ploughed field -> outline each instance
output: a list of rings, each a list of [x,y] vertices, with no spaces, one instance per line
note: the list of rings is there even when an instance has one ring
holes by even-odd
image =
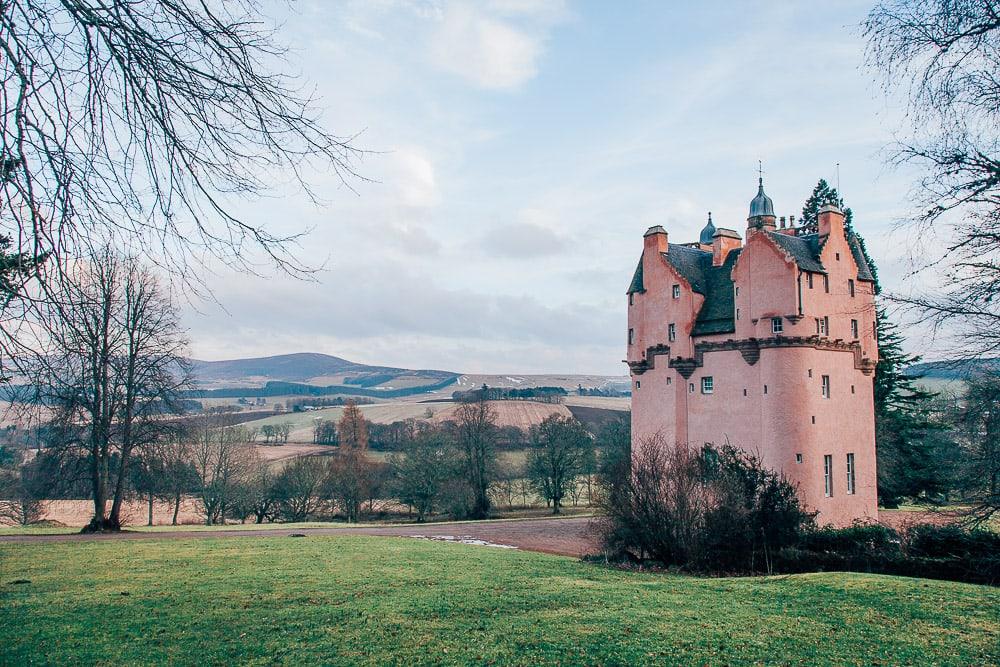
[[[673,575],[625,572],[562,557],[497,548],[403,538],[282,535],[257,539],[117,540],[38,544],[0,544],[0,643],[6,664],[271,664],[574,664],[578,663],[651,664],[996,664],[1000,659],[1000,590],[981,586],[860,574],[817,574],[763,578],[698,579]]]

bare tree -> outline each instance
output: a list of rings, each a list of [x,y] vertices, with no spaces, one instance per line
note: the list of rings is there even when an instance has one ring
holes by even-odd
[[[64,437],[61,445],[82,451],[88,456],[94,515],[86,530],[118,530],[121,526],[121,512],[128,486],[129,467],[134,450],[156,442],[171,425],[162,416],[182,411],[179,396],[188,383],[185,356],[186,341],[181,332],[177,311],[152,272],[132,257],[121,256],[107,248],[90,260],[73,267],[72,278],[51,305],[51,315],[42,329],[32,328],[26,345],[41,352],[33,357],[30,378],[37,393],[36,402],[50,406],[54,415],[53,421]]]
[[[554,514],[559,514],[565,496],[572,493],[579,482],[578,476],[584,472],[593,456],[593,439],[578,420],[551,415],[531,430],[532,447],[528,453],[527,471],[540,495],[551,502]]]
[[[274,495],[277,501],[279,514],[284,521],[299,522],[310,520],[324,505],[322,490],[327,479],[329,468],[328,462],[322,458],[309,456],[294,459],[279,473],[274,481]]]
[[[485,398],[481,397],[477,400],[461,404],[455,413],[457,441],[464,458],[465,479],[471,490],[473,503],[468,514],[473,518],[487,518],[491,505],[489,495],[489,490],[496,464],[496,453],[495,448],[497,429],[497,413]]]
[[[305,186],[303,175],[309,165],[346,177],[353,174],[351,141],[331,135],[321,127],[309,97],[286,72],[285,54],[255,0],[232,0],[208,3],[197,0],[4,0],[0,5],[0,130],[3,172],[0,216],[21,250],[34,257],[50,253],[59,265],[93,244],[119,240],[154,252],[162,265],[178,270],[207,253],[244,269],[250,266],[248,252],[253,245],[293,274],[304,270],[287,252],[288,239],[238,217],[231,206],[234,196],[258,196],[289,176]]]
[[[921,251],[934,248],[916,268],[932,270],[942,289],[926,293],[890,295],[937,328],[945,326],[967,356],[977,356],[1000,351],[1000,302],[993,298],[1000,288],[1000,8],[990,0],[883,0],[872,10],[863,26],[868,41],[868,63],[883,75],[887,91],[908,95],[910,130],[895,148],[894,161],[919,165],[926,173],[913,194],[920,208],[912,220],[924,233],[919,236],[935,240]]]
[[[958,482],[965,501],[970,504],[966,518],[974,525],[987,524],[996,515],[1000,515],[1000,374],[985,373],[972,379],[969,383],[964,403],[960,411],[960,421],[964,453],[959,469]]]
[[[0,523],[8,523],[16,525],[28,525],[38,522],[44,516],[44,505],[43,498],[45,485],[36,466],[26,463],[23,455],[15,457],[11,464],[0,469]]]
[[[341,448],[348,449],[366,450],[369,442],[369,436],[366,421],[362,412],[353,400],[348,400],[337,426],[337,434],[339,442]]]
[[[247,483],[259,465],[260,455],[255,447],[245,443],[245,436],[238,427],[213,429],[206,423],[192,447],[192,461],[200,479],[199,494],[207,525],[225,522],[227,511],[235,503],[243,485]]]

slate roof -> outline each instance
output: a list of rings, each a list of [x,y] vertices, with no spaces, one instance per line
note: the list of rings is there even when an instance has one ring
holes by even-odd
[[[742,252],[742,248],[731,250],[722,266],[711,267],[712,255],[708,252],[708,267],[704,270],[705,284],[705,300],[699,313],[692,331],[692,335],[731,333],[735,332],[734,311],[734,289],[731,274],[733,266]]]
[[[864,281],[874,282],[874,278],[871,269],[866,260],[863,253],[857,236],[852,231],[847,238],[851,249],[852,255],[858,268],[858,279]]]
[[[626,293],[629,294],[645,292],[643,277],[643,265],[642,258],[641,255],[638,264],[629,287]]]
[[[801,270],[818,273],[827,273],[819,258],[819,254],[821,249],[818,234],[795,236],[773,232],[768,232],[770,238],[790,255]]]

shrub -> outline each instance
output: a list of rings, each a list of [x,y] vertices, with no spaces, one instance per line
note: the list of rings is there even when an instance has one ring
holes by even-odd
[[[602,504],[606,517],[603,536],[606,549],[617,555],[653,559],[665,565],[710,572],[752,572],[769,570],[771,557],[776,551],[797,544],[804,530],[812,525],[812,516],[800,507],[794,488],[778,474],[763,467],[759,459],[728,445],[719,449],[707,445],[700,453],[682,445],[668,446],[658,436],[637,443],[631,466],[624,479],[613,480],[602,495]]]
[[[905,546],[907,555],[913,557],[974,559],[991,557],[1000,559],[1000,534],[983,529],[965,529],[957,525],[941,525],[925,524],[912,527],[907,533]]]

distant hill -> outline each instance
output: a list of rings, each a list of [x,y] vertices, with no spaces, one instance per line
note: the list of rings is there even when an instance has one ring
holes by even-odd
[[[395,390],[410,389],[453,381],[460,374],[439,370],[416,370],[360,364],[339,357],[316,353],[294,353],[267,357],[215,361],[190,360],[196,383],[204,389],[239,388],[261,387],[269,383],[291,383],[321,387],[343,386],[365,390]]]
[[[975,360],[946,360],[920,363],[909,366],[905,371],[907,375],[924,377],[930,379],[955,380],[965,380],[977,372],[990,371],[996,372],[1000,370],[1000,358],[987,358]]]

